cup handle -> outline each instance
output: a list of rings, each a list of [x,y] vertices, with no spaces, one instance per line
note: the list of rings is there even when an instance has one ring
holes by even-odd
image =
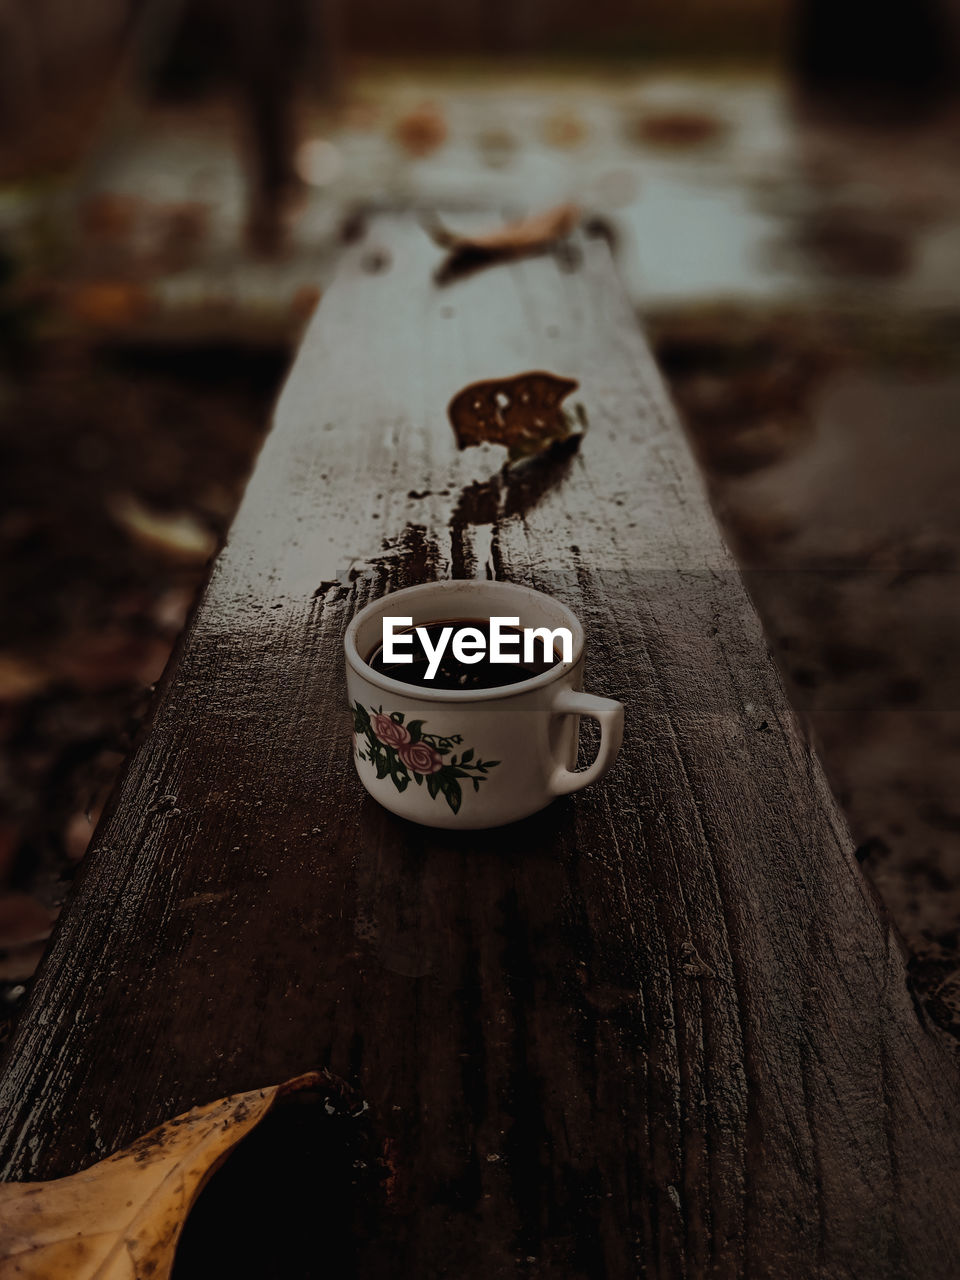
[[[591,784],[606,774],[615,762],[623,739],[624,723],[624,706],[620,702],[563,687],[558,691],[551,708],[553,713],[559,715],[573,714],[590,716],[598,721],[601,727],[601,739],[596,760],[585,769],[578,772],[559,765],[550,779],[550,791],[556,795],[571,793]]]

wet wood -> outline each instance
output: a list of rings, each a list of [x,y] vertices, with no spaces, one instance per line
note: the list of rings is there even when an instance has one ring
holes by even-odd
[[[743,584],[719,538],[690,459],[602,243],[482,272],[442,289],[432,282],[439,251],[412,221],[381,220],[351,249],[305,340],[237,521],[97,838],[8,1052],[1,1087],[5,1176],[52,1177],[91,1161],[193,1104],[326,1065],[355,1091],[363,1140],[345,1161],[335,1216],[317,1237],[316,1275],[339,1253],[338,1275],[922,1277],[959,1274],[960,1132],[956,1065],[913,1008],[899,945],[860,873],[817,760],[795,723]],[[607,780],[513,828],[459,837],[398,822],[364,795],[351,770],[341,662],[341,634],[355,610],[380,592],[435,576],[489,573],[555,592],[581,614],[589,637],[588,687],[628,703],[625,751]],[[506,477],[492,445],[459,452],[444,409],[462,386],[531,369],[575,378],[588,427],[580,444]]]

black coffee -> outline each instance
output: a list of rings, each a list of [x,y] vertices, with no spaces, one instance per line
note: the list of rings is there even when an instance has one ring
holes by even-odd
[[[440,689],[466,691],[512,685],[549,671],[561,660],[555,653],[547,659],[543,658],[543,641],[537,637],[532,662],[524,662],[523,632],[517,628],[500,626],[501,646],[505,652],[519,655],[521,660],[516,663],[492,662],[490,656],[490,620],[462,618],[419,624],[426,633],[429,648],[434,651],[445,628],[453,629],[432,678],[426,677],[431,660],[414,627],[397,630],[394,639],[404,638],[400,651],[413,657],[412,663],[385,662],[381,643],[365,659],[372,669],[402,683]],[[453,641],[458,631],[468,626],[481,633],[484,641],[483,656],[472,663],[462,662],[455,654]]]

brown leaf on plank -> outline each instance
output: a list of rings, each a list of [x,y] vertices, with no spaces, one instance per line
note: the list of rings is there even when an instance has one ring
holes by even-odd
[[[438,220],[428,225],[428,230],[437,244],[452,251],[468,249],[483,250],[493,253],[525,252],[545,247],[572,232],[580,220],[580,209],[575,203],[564,203],[541,212],[501,224],[486,231],[473,234],[462,234],[451,231]]]
[[[138,1280],[143,1276],[164,1280],[170,1276],[179,1237],[188,1214],[205,1183],[238,1142],[261,1122],[277,1101],[287,1095],[323,1084],[325,1073],[308,1073],[278,1086],[237,1094],[192,1110],[156,1128],[129,1147],[79,1173],[51,1182],[0,1184],[0,1280]]]
[[[437,283],[445,283],[456,277],[481,267],[544,251],[573,232],[579,223],[582,214],[577,204],[565,203],[531,215],[507,222],[475,234],[463,234],[452,231],[436,218],[424,221],[425,228],[435,243],[449,251],[449,256],[437,272]]]
[[[575,430],[561,403],[579,384],[576,380],[542,371],[533,371],[504,379],[477,382],[469,385],[454,396],[448,407],[448,414],[460,448],[487,443],[506,444],[511,461],[542,452],[555,442],[575,434]]]
[[[393,136],[396,142],[414,158],[422,158],[439,148],[446,141],[448,133],[446,121],[440,107],[432,102],[424,102],[407,112],[398,119],[394,127]]]

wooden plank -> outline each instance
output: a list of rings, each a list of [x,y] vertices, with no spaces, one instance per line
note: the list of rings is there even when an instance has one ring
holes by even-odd
[[[438,252],[410,220],[379,220],[347,257],[307,336],[229,540],[100,831],[8,1051],[0,1089],[4,1175],[43,1177],[68,1172],[192,1104],[327,1064],[370,1105],[365,1120],[382,1177],[365,1184],[350,1273],[362,1276],[633,1276],[918,1276],[958,1274],[960,1134],[956,1065],[914,1010],[899,947],[860,873],[818,763],[788,707],[751,604],[715,528],[695,472],[602,242],[584,241],[575,260],[543,258],[489,270],[442,290],[431,283]],[[588,633],[588,687],[627,700],[627,737],[618,768],[603,782],[510,829],[457,836],[397,822],[360,791],[347,749],[340,637],[354,610],[381,592],[430,577],[492,573],[557,593],[582,616]],[[444,406],[466,382],[540,367],[579,377],[589,428],[579,452],[510,480],[498,474],[502,451],[456,453]]]

